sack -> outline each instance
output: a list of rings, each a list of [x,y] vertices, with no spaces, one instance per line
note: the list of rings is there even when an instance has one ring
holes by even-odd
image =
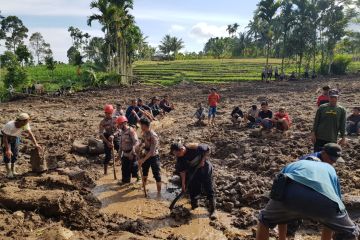
[[[277,175],[273,182],[272,188],[270,194],[270,198],[273,200],[279,201],[283,201],[284,200],[286,187],[289,179],[285,174],[281,173]]]

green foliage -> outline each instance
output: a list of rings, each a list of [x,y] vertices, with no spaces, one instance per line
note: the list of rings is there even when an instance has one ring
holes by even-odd
[[[25,69],[17,64],[13,64],[7,67],[7,74],[5,75],[4,84],[6,88],[8,88],[12,86],[14,88],[18,88],[16,87],[27,85],[29,84],[27,74]]]
[[[118,74],[114,72],[109,72],[111,73],[105,73],[101,74],[99,78],[101,79],[99,81],[104,84],[110,85],[114,85],[118,84],[121,80],[121,75]]]
[[[27,65],[31,62],[32,56],[29,50],[26,45],[20,44],[17,48],[15,52],[16,55],[18,60],[21,64],[25,64]]]
[[[13,51],[14,52],[15,52],[18,45],[23,44],[23,40],[28,37],[27,36],[28,29],[23,25],[23,23],[18,17],[14,16],[8,16],[1,21],[1,30],[3,37],[5,40],[5,45],[8,49]]]
[[[45,58],[45,60],[46,68],[51,71],[52,79],[54,76],[54,71],[56,68],[56,64],[52,56],[49,56]]]
[[[0,64],[1,66],[6,68],[12,65],[17,63],[17,57],[13,52],[9,51],[5,51],[3,55],[0,56]]]
[[[182,39],[180,38],[179,40],[177,37],[173,37],[169,35],[166,35],[162,40],[160,43],[159,47],[160,51],[169,57],[170,57],[171,53],[174,60],[175,59],[178,52],[183,48],[184,48],[184,43]]]
[[[346,73],[347,69],[352,61],[352,57],[351,57],[347,55],[336,55],[334,58],[334,60],[331,66],[331,72],[334,74],[338,75],[342,75]]]
[[[74,46],[72,46],[68,49],[67,54],[69,64],[75,65],[76,63],[76,56],[81,54],[80,53]]]

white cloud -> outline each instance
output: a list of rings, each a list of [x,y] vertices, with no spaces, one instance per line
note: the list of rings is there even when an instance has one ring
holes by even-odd
[[[184,32],[186,28],[185,27],[181,25],[174,24],[172,25],[171,26],[169,30],[169,33],[175,33]]]
[[[147,10],[141,9],[133,9],[133,13],[136,19],[141,20],[149,20],[162,21],[166,22],[170,19],[173,21],[186,23],[184,22],[216,22],[226,24],[237,22],[240,24],[247,24],[248,19],[240,19],[238,15],[223,14],[219,14],[215,12],[208,13],[204,12],[203,13],[199,12],[183,11],[175,11],[167,9],[145,9]]]
[[[2,13],[6,15],[20,15],[43,16],[86,16],[91,15],[91,12],[95,12],[89,8],[90,0],[28,0],[12,0],[8,1],[4,0],[2,1],[6,1],[6,4],[2,4],[1,9]]]
[[[200,22],[195,25],[191,28],[190,35],[193,39],[196,39],[199,43],[203,43],[207,41],[209,38],[216,37],[223,37],[228,36],[228,34],[226,30],[226,25],[223,26],[211,25],[205,22]]]

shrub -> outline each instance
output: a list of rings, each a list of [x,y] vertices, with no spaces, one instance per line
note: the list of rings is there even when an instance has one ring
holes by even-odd
[[[28,78],[25,69],[16,64],[13,64],[7,68],[7,73],[5,76],[4,83],[6,88],[8,88],[11,86],[14,88],[16,88],[23,85],[28,85]]]
[[[342,75],[346,73],[347,69],[350,64],[352,60],[353,59],[349,56],[345,55],[336,55],[333,62],[331,66],[331,72],[334,74],[338,75]]]

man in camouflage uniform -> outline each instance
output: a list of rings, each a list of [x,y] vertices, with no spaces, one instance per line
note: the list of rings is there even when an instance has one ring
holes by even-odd
[[[138,172],[138,165],[136,155],[136,150],[139,144],[138,136],[136,132],[133,128],[128,125],[128,119],[124,116],[119,116],[116,121],[118,130],[114,135],[119,138],[119,152],[121,157],[122,167],[122,184],[131,183],[131,177],[139,179]]]
[[[115,120],[116,120],[113,116],[114,109],[112,105],[106,105],[104,108],[105,115],[104,119],[100,122],[99,129],[99,133],[100,137],[104,144],[104,146],[105,158],[103,163],[104,165],[104,175],[107,175],[107,171],[108,165],[110,161],[112,158],[112,152],[113,148],[118,149],[119,143],[118,138],[111,137],[114,133],[116,130],[116,124]]]
[[[139,160],[139,164],[142,168],[143,174],[143,183],[145,187],[148,175],[150,167],[151,167],[153,175],[156,181],[158,194],[161,195],[161,181],[160,164],[159,149],[158,151],[159,145],[159,140],[158,136],[150,127],[150,121],[146,118],[142,118],[140,121],[141,128],[143,133],[143,141],[141,146],[145,151],[146,155]]]

